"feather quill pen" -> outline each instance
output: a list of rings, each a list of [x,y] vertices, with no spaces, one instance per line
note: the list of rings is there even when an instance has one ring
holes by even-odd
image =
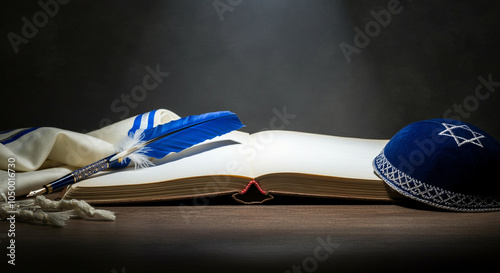
[[[178,152],[202,142],[238,129],[244,126],[233,112],[226,111],[221,111],[186,117],[174,121],[145,130],[141,133],[137,133],[127,136],[120,144],[117,153],[109,156],[73,172],[50,183],[37,190],[29,192],[28,197],[52,192],[52,191],[77,182],[93,174],[113,166],[118,166],[126,160],[130,160],[138,167],[146,167],[152,165],[149,157],[158,158],[162,158],[172,152]]]

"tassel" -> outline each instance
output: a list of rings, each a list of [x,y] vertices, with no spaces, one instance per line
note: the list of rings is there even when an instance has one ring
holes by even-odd
[[[36,197],[15,202],[15,207],[11,208],[7,202],[7,198],[4,193],[0,193],[5,202],[0,202],[0,220],[5,220],[11,215],[15,215],[16,220],[33,224],[48,225],[56,227],[61,227],[65,226],[68,219],[78,219],[102,221],[114,221],[116,217],[113,212],[94,208],[84,201],[75,199],[69,200],[53,201],[46,198],[42,195]]]

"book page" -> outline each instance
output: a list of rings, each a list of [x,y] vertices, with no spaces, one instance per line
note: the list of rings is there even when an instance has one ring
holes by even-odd
[[[373,173],[372,162],[375,157],[381,152],[388,140],[376,140],[341,137],[322,135],[289,131],[265,131],[251,135],[251,141],[253,149],[251,154],[254,176],[261,176],[266,174],[288,172],[341,177],[358,179],[379,180],[379,178]]]
[[[253,177],[252,171],[250,165],[240,155],[239,151],[243,145],[249,141],[249,134],[243,132],[235,131],[228,134],[201,143],[177,153],[172,153],[161,159],[157,160],[153,160],[154,166],[147,168],[135,170],[132,166],[121,170],[112,170],[95,175],[74,185],[80,187],[88,187],[127,185],[160,182],[192,177],[204,176],[229,175],[249,177]]]

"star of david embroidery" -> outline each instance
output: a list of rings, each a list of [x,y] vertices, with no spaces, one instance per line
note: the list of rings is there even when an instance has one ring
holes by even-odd
[[[464,144],[469,143],[471,143],[480,147],[483,148],[483,146],[481,142],[480,141],[481,138],[484,138],[484,136],[472,130],[466,125],[456,125],[444,123],[442,123],[442,124],[446,129],[439,133],[439,135],[441,135],[448,136],[454,138],[454,139],[459,147]],[[468,136],[463,135],[463,133],[470,136],[470,138],[466,137]],[[466,132],[460,132],[460,130],[464,130]],[[460,135],[456,134],[460,133]]]

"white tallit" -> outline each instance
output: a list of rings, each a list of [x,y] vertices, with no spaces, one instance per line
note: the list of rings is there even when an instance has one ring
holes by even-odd
[[[126,119],[86,134],[50,127],[37,127],[11,130],[0,133],[0,192],[7,194],[9,175],[8,169],[11,169],[10,174],[15,173],[15,196],[24,196],[30,191],[38,188],[78,168],[85,166],[112,154],[115,152],[115,145],[130,132],[147,129],[180,118],[174,113],[164,109],[159,109]]]

